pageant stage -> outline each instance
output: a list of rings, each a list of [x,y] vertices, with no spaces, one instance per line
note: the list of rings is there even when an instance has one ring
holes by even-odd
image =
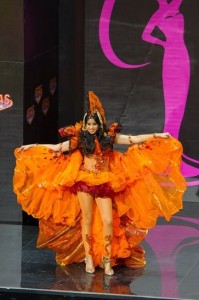
[[[101,269],[97,269],[95,275],[85,273],[84,268],[84,263],[74,264],[64,267],[56,265],[54,258],[54,253],[45,249],[40,250],[35,248],[38,226],[31,226],[16,224],[0,224],[1,229],[0,242],[0,298],[5,300],[46,299],[110,299],[199,299],[199,213],[199,203],[195,202],[185,202],[183,210],[174,217],[170,223],[160,220],[156,227],[150,231],[146,240],[142,244],[146,251],[147,264],[145,268],[133,269],[126,267],[115,267],[115,275],[106,277]]]

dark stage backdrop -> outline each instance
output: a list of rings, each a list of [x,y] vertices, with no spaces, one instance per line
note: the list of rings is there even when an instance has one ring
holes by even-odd
[[[22,144],[37,143],[56,143],[58,139],[58,128],[74,123],[82,117],[84,104],[84,4],[84,0],[67,1],[63,0],[1,0],[0,7],[0,65],[1,69],[0,76],[0,173],[0,222],[17,223],[22,222],[21,207],[17,206],[16,196],[13,192],[12,178],[15,164],[14,149]],[[23,212],[23,224],[37,224],[32,217]]]
[[[81,119],[83,114],[84,106],[84,32],[84,20],[85,22],[84,9],[85,4],[83,0],[79,1],[79,0],[68,1],[64,0],[59,0],[59,71],[59,84],[58,88],[59,96],[59,117],[58,121],[59,127],[72,124]]]
[[[17,205],[12,190],[12,180],[14,164],[15,164],[13,154],[14,148],[22,143],[23,139],[23,119],[21,113],[23,109],[23,86],[24,82],[23,73],[23,45],[23,0],[18,0],[14,1],[10,0],[1,0],[0,7],[0,221],[7,222],[16,222],[21,221],[21,211]]]
[[[199,91],[197,87],[197,82],[199,75],[199,58],[198,19],[197,15],[199,4],[197,0],[172,0],[168,5],[166,0],[141,0],[137,1],[127,0],[86,0],[85,43],[85,90],[93,90],[99,96],[105,107],[109,122],[118,121],[123,125],[123,132],[135,134],[168,131],[182,142],[184,151],[182,170],[189,183],[189,188],[184,199],[188,201],[198,201],[199,169],[199,124],[198,117]]]
[[[0,66],[1,70],[0,75],[0,222],[7,223],[22,223],[22,218],[21,209],[17,204],[16,197],[13,191],[13,186],[12,182],[14,166],[15,166],[14,149],[22,144],[35,143],[52,143],[57,141],[58,107],[57,89],[58,73],[58,0],[1,0],[0,5]]]

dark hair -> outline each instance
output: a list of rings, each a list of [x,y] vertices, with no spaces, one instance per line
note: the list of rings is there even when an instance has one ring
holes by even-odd
[[[87,124],[88,120],[92,118],[98,125],[99,126],[98,129],[95,134],[91,134],[86,130],[82,130],[79,137],[79,146],[83,154],[86,155],[94,153],[95,147],[95,137],[97,137],[99,143],[103,151],[104,150],[112,149],[112,144],[110,140],[110,138],[107,134],[108,130],[105,124],[103,124],[103,129],[102,127],[98,116],[97,113],[95,113],[92,115],[87,114],[85,118],[85,124]]]

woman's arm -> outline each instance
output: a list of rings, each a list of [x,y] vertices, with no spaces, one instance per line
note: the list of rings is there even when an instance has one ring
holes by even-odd
[[[55,144],[34,144],[24,145],[19,148],[19,150],[23,150],[24,151],[30,148],[37,146],[41,146],[46,147],[56,152],[62,152],[69,151],[69,141],[64,141],[66,142]]]
[[[162,133],[144,134],[135,136],[129,135],[125,135],[117,134],[115,138],[115,144],[124,144],[122,145],[138,144],[144,142],[149,139],[154,137],[167,138],[171,137],[170,133],[166,132],[167,133]]]

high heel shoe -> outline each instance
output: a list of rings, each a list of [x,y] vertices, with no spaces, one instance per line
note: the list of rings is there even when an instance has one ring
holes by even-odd
[[[111,266],[111,262],[110,258],[106,257],[103,257],[102,260],[102,266],[104,270],[104,273],[107,275],[112,276],[114,273],[114,271]]]
[[[88,273],[93,274],[95,272],[95,268],[93,262],[92,256],[89,256],[85,258],[86,268],[85,266],[85,271]]]

